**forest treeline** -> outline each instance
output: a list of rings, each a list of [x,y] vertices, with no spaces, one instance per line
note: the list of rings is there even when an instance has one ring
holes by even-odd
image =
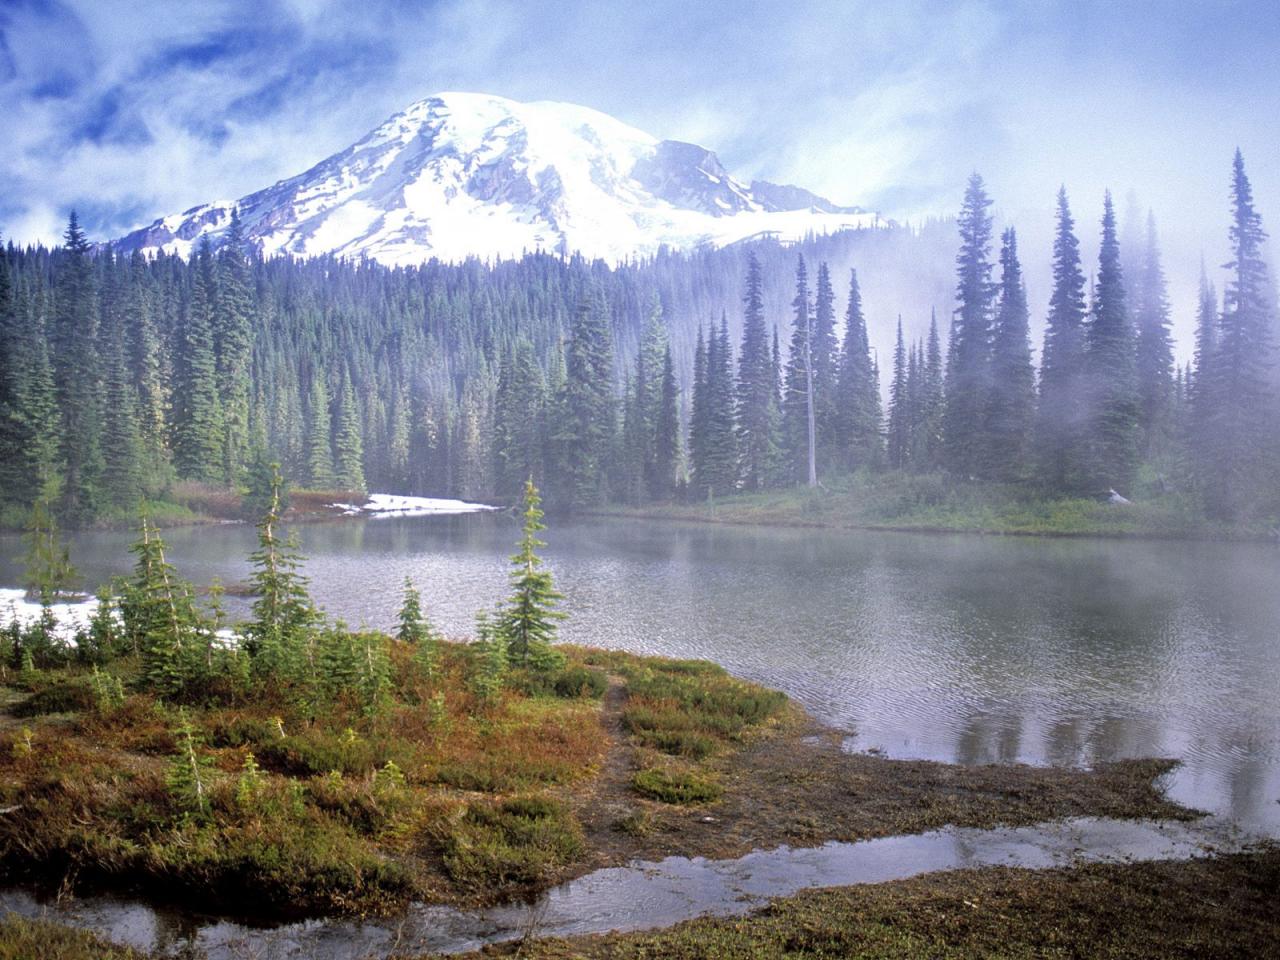
[[[935,314],[926,338],[907,343],[899,320],[896,350],[883,372],[868,337],[859,282],[926,241],[905,231],[853,231],[789,246],[766,241],[618,265],[538,254],[507,262],[388,268],[364,261],[261,259],[247,249],[236,222],[218,249],[202,243],[191,256],[121,257],[91,246],[73,215],[58,249],[7,247],[0,274],[0,495],[12,512],[46,501],[72,526],[132,513],[184,480],[236,489],[277,461],[293,484],[315,489],[380,490],[514,502],[531,476],[557,509],[710,497],[803,483],[849,472],[899,470],[1004,486],[1021,495],[1049,498],[1174,491],[1211,517],[1268,517],[1278,508],[1277,397],[1271,359],[1276,299],[1263,256],[1265,235],[1239,153],[1230,180],[1230,261],[1221,300],[1203,270],[1193,363],[1175,364],[1165,279],[1153,220],[1141,249],[1121,251],[1111,196],[1104,199],[1097,266],[1082,264],[1076,222],[1065,191],[1058,192],[1052,290],[1039,366],[1033,364],[1028,303],[1014,227],[997,236],[982,178],[971,177],[959,215],[953,311],[943,331]],[[835,276],[828,264],[852,262],[862,269]]]

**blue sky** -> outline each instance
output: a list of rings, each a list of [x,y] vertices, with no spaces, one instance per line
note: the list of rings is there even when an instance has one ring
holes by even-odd
[[[53,240],[73,204],[95,236],[106,236],[210,199],[235,197],[295,173],[346,145],[412,101],[441,90],[477,90],[523,99],[558,99],[590,105],[661,137],[691,140],[713,148],[736,173],[793,183],[903,219],[953,211],[971,169],[985,174],[1002,217],[1018,224],[1032,256],[1047,234],[1054,191],[1065,182],[1088,234],[1107,186],[1123,201],[1131,190],[1157,214],[1172,272],[1193,271],[1202,250],[1214,264],[1224,255],[1226,184],[1231,152],[1243,148],[1266,223],[1280,231],[1280,19],[1273,0],[1133,2],[926,2],[922,0],[601,2],[233,0],[0,0],[0,166],[8,182],[0,194],[0,233],[21,240]]]

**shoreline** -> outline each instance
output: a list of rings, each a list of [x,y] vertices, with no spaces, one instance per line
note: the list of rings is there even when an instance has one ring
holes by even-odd
[[[204,912],[265,922],[348,913],[394,915],[411,900],[472,908],[534,895],[593,870],[674,855],[729,859],[759,850],[922,833],[943,827],[1025,826],[1080,817],[1189,821],[1203,815],[1168,800],[1158,782],[1175,761],[1136,760],[1079,769],[1000,764],[974,767],[845,752],[843,732],[822,727],[786,698],[699,661],[671,661],[582,648],[566,648],[574,668],[610,677],[597,701],[518,695],[493,719],[481,718],[477,732],[501,717],[505,747],[466,746],[462,766],[447,758],[454,748],[428,747],[434,759],[419,774],[409,758],[413,743],[388,740],[387,747],[415,777],[402,799],[379,793],[378,780],[353,773],[329,786],[328,760],[307,760],[307,752],[340,749],[318,730],[274,748],[254,708],[194,715],[212,734],[209,754],[226,792],[235,786],[227,777],[243,765],[243,737],[251,736],[274,796],[302,790],[324,809],[359,811],[381,823],[370,836],[324,833],[365,867],[331,889],[275,890],[267,873],[254,881],[251,860],[227,875],[217,856],[188,875],[183,852],[160,870],[117,852],[119,843],[207,844],[216,836],[158,824],[131,841],[109,812],[133,794],[117,770],[149,797],[170,743],[139,697],[131,698],[119,720],[69,708],[73,695],[63,683],[36,692],[7,689],[0,717],[0,748],[17,793],[3,799],[12,808],[0,821],[0,852],[11,875],[39,885],[138,893]],[[509,866],[468,859],[503,835],[487,810],[519,810],[535,796],[561,848],[511,849]],[[663,713],[668,696],[690,696],[704,688],[756,718],[726,740]],[[528,762],[510,752],[547,737],[563,741],[564,756],[543,774],[501,774]],[[280,848],[286,859],[305,853],[306,834]],[[227,836],[235,843],[245,828],[228,806]],[[374,884],[353,900],[341,892],[346,883]],[[74,824],[66,821],[66,804],[88,803]],[[388,839],[407,830],[417,838],[407,847]],[[450,661],[467,653],[463,647],[447,645]],[[474,722],[455,713],[454,727]],[[31,768],[32,756],[52,766]],[[95,812],[93,796],[108,805]]]

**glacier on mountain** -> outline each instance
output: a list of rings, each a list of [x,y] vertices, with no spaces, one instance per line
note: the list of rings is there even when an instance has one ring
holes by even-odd
[[[415,103],[354,144],[301,174],[234,201],[219,201],[163,218],[116,241],[117,251],[165,252],[187,256],[204,235],[216,241],[227,229],[233,207],[238,209],[247,239],[265,255],[366,257],[388,265],[413,265],[435,258],[446,261],[511,258],[539,250],[564,255],[575,253],[616,262],[657,253],[663,247],[687,249],[771,235],[785,241],[882,223],[875,213],[836,205],[801,188],[735,180],[712,152],[694,144],[658,139],[590,108],[549,101],[525,103],[475,93],[443,93]]]

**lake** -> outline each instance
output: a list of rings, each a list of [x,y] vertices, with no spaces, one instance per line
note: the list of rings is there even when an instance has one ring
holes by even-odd
[[[552,518],[545,553],[571,616],[560,628],[564,640],[647,653],[713,659],[735,673],[783,689],[824,722],[849,731],[849,749],[964,763],[1018,762],[1079,765],[1133,756],[1169,756],[1184,761],[1169,783],[1173,798],[1280,836],[1280,550],[1271,545],[983,537],[803,530],[633,520]],[[503,514],[349,519],[298,527],[314,595],[332,618],[384,628],[394,623],[406,575],[415,578],[434,622],[452,636],[467,636],[476,612],[496,604],[506,593],[506,565],[519,531],[515,520]],[[245,579],[255,531],[246,525],[220,525],[167,530],[168,556],[183,576],[203,586],[216,576],[230,585]],[[86,532],[71,537],[73,559],[87,587],[128,570],[130,533]],[[18,536],[0,536],[0,587],[18,583],[22,545]],[[230,598],[232,613],[247,611],[247,601]]]

